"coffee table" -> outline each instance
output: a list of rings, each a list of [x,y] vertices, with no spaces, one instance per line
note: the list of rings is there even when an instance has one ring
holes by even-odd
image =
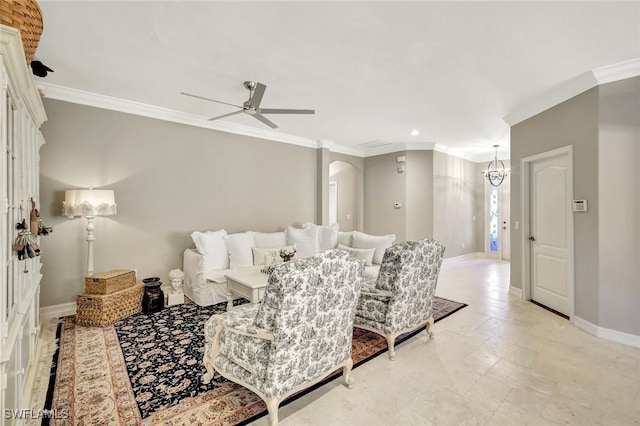
[[[258,303],[263,299],[265,291],[267,285],[268,275],[261,272],[259,268],[243,269],[231,271],[225,275],[227,282],[227,312],[233,308],[233,294],[241,296],[247,299],[253,304]]]

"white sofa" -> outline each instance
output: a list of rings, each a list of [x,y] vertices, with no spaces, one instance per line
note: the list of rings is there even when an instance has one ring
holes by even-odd
[[[227,301],[226,279],[225,274],[234,269],[249,268],[262,269],[265,254],[269,253],[277,258],[279,250],[283,247],[287,250],[296,249],[296,258],[307,258],[329,249],[340,248],[348,251],[355,257],[366,260],[365,275],[373,278],[377,277],[384,252],[395,240],[395,235],[375,236],[356,231],[346,232],[339,232],[337,225],[321,226],[306,222],[301,229],[290,227],[281,232],[265,233],[249,231],[241,233],[229,234],[222,230],[203,232],[195,232],[191,234],[196,248],[188,248],[184,251],[183,268],[185,274],[184,289],[185,295],[199,305],[206,306]]]

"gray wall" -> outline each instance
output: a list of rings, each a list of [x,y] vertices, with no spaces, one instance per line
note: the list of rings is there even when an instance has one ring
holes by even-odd
[[[329,181],[337,183],[337,222],[341,231],[350,231],[358,229],[357,224],[359,213],[358,203],[359,183],[359,174],[357,169],[349,163],[341,161],[333,161],[330,165]]]
[[[397,173],[396,157],[407,153],[403,151],[365,158],[364,179],[364,209],[366,213],[364,217],[364,232],[376,235],[395,234],[399,242],[406,239],[406,179],[407,173]],[[402,208],[394,209],[394,202],[402,202]]]
[[[422,150],[420,151],[406,151],[406,158],[405,170],[406,178],[406,197],[404,206],[406,217],[406,240],[418,240],[427,237],[434,237],[434,168],[433,166],[434,154],[433,150]]]
[[[316,172],[317,170],[316,185],[316,216],[317,220],[316,223],[320,225],[329,225],[329,178],[330,156],[329,148],[319,148],[317,151]]]
[[[598,302],[599,298],[598,279],[598,228],[599,197],[598,189],[598,88],[594,88],[516,125],[511,128],[511,222],[522,221],[520,159],[524,157],[569,145],[573,146],[574,166],[574,199],[588,199],[589,211],[574,215],[575,255],[575,315],[598,325]],[[522,288],[522,274],[521,242],[523,237],[528,238],[528,230],[511,232],[511,286]]]
[[[445,257],[454,257],[482,250],[482,240],[478,240],[477,225],[483,222],[483,215],[477,216],[478,202],[477,198],[480,194],[480,204],[484,210],[483,195],[483,187],[480,185],[481,194],[477,193],[478,189],[477,182],[482,183],[482,176],[476,172],[477,167],[476,163],[436,151],[433,154],[433,224],[434,238],[446,247]],[[472,219],[476,214],[476,222]]]
[[[640,131],[640,77],[602,85],[599,90],[599,239],[599,325],[603,327],[640,335]]]
[[[97,271],[119,268],[137,268],[140,277],[157,275],[166,280],[168,271],[182,266],[182,251],[192,245],[189,234],[194,231],[224,228],[229,232],[250,230],[263,231],[280,230],[290,224],[316,221],[317,150],[157,120],[53,100],[44,100],[49,120],[41,128],[47,142],[41,149],[41,214],[46,223],[54,227],[52,235],[42,238],[43,277],[41,295],[42,307],[74,301],[77,294],[83,291],[83,279],[86,267],[85,219],[68,219],[60,214],[65,189],[88,187],[115,189],[118,216],[96,219],[95,266]]]
[[[474,189],[473,191],[475,199],[474,206],[473,208],[475,217],[474,225],[475,229],[474,231],[476,244],[475,251],[483,253],[485,252],[485,234],[487,227],[487,219],[485,215],[485,187],[487,186],[486,179],[481,174],[487,167],[488,161],[484,162],[474,163],[474,169],[473,173],[476,178],[474,182]],[[511,244],[513,242],[513,231],[511,232],[512,238]]]

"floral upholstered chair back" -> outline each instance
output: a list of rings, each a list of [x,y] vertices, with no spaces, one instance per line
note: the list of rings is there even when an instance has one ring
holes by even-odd
[[[444,247],[430,237],[420,241],[410,241],[398,243],[389,248],[385,252],[376,284],[376,289],[390,291],[395,295],[389,302],[385,327],[390,332],[406,329],[427,320],[432,314],[433,299],[444,252]]]
[[[254,322],[256,326],[273,332],[274,336],[268,355],[266,386],[276,394],[316,378],[326,371],[350,359],[355,310],[364,273],[364,262],[355,259],[342,250],[331,250],[311,258],[272,266],[265,296]]]

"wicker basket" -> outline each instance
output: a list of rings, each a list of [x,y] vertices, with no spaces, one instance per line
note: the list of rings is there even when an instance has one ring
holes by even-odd
[[[97,274],[85,278],[85,294],[96,294],[103,295],[113,293],[122,290],[135,284],[136,282],[135,272],[131,270],[114,270]]]
[[[77,296],[77,306],[76,323],[81,325],[105,327],[113,324],[133,314],[140,312],[142,307],[141,303],[142,299],[144,286],[141,282],[133,286],[120,291],[106,295],[93,295],[81,294]]]
[[[30,64],[36,51],[43,29],[43,23],[41,11],[36,0],[0,0],[0,23],[18,29],[20,32],[27,64]]]

